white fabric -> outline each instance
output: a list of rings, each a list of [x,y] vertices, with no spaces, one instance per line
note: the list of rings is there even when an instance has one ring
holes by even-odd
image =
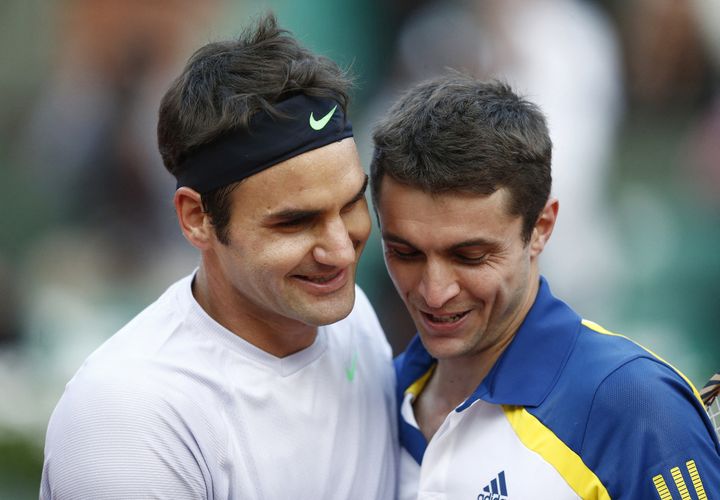
[[[194,499],[389,499],[395,496],[397,445],[393,374],[390,348],[366,296],[357,287],[355,308],[347,319],[320,329],[313,346],[283,359],[267,354],[220,326],[205,313],[192,296],[190,276],[173,285],[156,301],[93,353],[70,381],[51,418],[47,433],[41,489],[41,499],[137,499],[141,498]]]
[[[535,498],[549,498],[561,500],[574,500],[579,498],[559,473],[546,460],[522,443],[505,416],[501,406],[478,400],[462,412],[452,411],[427,445],[421,467],[403,447],[400,458],[399,500],[450,500],[464,498],[483,500],[501,500]],[[412,402],[413,394],[406,394],[401,409],[402,418],[417,428]],[[501,473],[505,482],[505,493],[493,492],[492,481],[497,484]],[[488,460],[490,454],[494,459]]]

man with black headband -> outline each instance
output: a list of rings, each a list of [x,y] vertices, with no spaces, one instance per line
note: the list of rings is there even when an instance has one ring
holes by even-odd
[[[367,183],[346,116],[348,80],[334,63],[305,50],[269,16],[238,40],[207,45],[195,53],[162,100],[157,136],[165,165],[178,181],[174,202],[181,230],[202,255],[198,270],[175,284],[87,359],[68,385],[51,418],[46,439],[41,498],[304,499],[389,499],[394,497],[396,456],[393,375],[390,349],[370,304],[355,283],[356,266],[371,227],[364,195]]]

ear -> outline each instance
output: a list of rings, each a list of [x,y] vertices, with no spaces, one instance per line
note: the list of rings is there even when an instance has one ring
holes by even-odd
[[[212,225],[207,214],[203,211],[201,199],[201,195],[193,189],[186,187],[180,187],[176,192],[174,198],[174,204],[180,227],[185,237],[192,245],[201,250],[206,249],[209,245],[214,235]]]
[[[540,214],[533,229],[530,242],[531,257],[537,257],[543,250],[551,235],[555,225],[559,208],[559,201],[555,198],[550,198],[547,202]]]

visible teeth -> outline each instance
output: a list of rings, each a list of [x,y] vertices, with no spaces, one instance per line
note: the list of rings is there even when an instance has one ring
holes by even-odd
[[[454,322],[458,320],[463,317],[465,313],[460,313],[450,316],[444,316],[440,317],[438,316],[430,315],[431,319],[433,322],[444,323],[449,323]]]
[[[306,277],[307,280],[316,283],[325,283],[331,280],[337,276],[337,274],[333,275],[324,277]]]

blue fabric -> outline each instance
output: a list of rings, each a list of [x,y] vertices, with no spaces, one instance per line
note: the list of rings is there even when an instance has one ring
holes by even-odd
[[[655,488],[651,486],[651,478],[661,474],[670,487],[673,482],[670,470],[677,466],[685,475],[685,483],[691,493],[694,489],[685,464],[691,459],[696,463],[708,498],[720,498],[720,460],[716,435],[702,406],[687,384],[670,368],[658,360],[643,356],[624,363],[606,376],[596,389],[590,406],[576,413],[576,418],[586,425],[573,436],[567,434],[565,442],[574,441],[571,446],[603,482],[613,498],[643,499],[656,498]],[[569,431],[563,426],[563,419],[547,411],[545,424],[560,436]],[[583,436],[581,443],[574,436]]]
[[[424,348],[417,335],[411,342],[406,351],[395,359],[395,368],[398,375],[397,388],[397,398],[398,406],[403,404],[405,390],[428,371],[435,361]],[[400,441],[413,458],[420,464],[428,443],[422,432],[405,421],[400,415],[400,406],[398,410],[399,422],[398,428]]]

